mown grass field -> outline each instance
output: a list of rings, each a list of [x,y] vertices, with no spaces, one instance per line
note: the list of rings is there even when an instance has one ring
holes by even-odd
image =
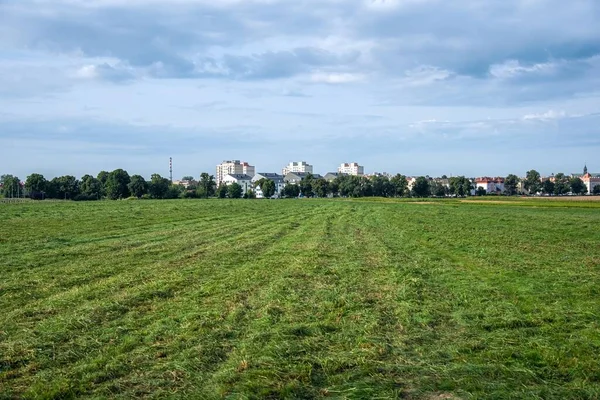
[[[600,399],[600,202],[548,202],[533,200],[508,204],[437,201],[422,203],[391,201],[295,200],[259,201],[181,200],[10,204],[0,205],[0,398],[366,398],[448,399],[453,398],[517,398]]]

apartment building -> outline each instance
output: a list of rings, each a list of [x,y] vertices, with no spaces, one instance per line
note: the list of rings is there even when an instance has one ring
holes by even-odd
[[[364,167],[359,165],[358,163],[342,163],[338,170],[339,173],[351,175],[363,175],[364,173]]]
[[[282,173],[284,176],[291,172],[296,173],[313,173],[313,166],[304,161],[299,161],[301,162],[290,162],[287,166],[283,168]]]
[[[255,167],[250,165],[246,162],[240,162],[240,160],[224,160],[221,164],[217,165],[216,170],[216,180],[217,186],[220,186],[224,180],[225,176],[228,174],[240,174],[247,175],[251,177],[255,176]]]

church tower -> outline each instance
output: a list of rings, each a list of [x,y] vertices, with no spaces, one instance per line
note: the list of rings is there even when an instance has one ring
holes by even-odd
[[[586,175],[588,172],[587,166],[588,165],[584,164],[583,175]]]

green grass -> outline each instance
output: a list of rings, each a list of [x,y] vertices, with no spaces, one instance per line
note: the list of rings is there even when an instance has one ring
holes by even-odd
[[[0,205],[0,398],[370,398],[515,398],[596,399],[600,397],[600,202],[513,201],[509,204],[471,203],[450,200],[421,204],[403,201],[364,199],[357,201],[310,200],[244,201],[128,201],[85,203],[34,203]]]

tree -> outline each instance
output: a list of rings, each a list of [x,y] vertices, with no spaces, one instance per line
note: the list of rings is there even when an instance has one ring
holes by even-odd
[[[204,172],[201,174],[200,179],[197,190],[198,197],[206,198],[214,196],[216,191],[216,183],[213,175]]]
[[[181,179],[184,181],[192,181],[194,180],[193,176],[185,176]]]
[[[0,178],[0,182],[2,185],[1,191],[3,196],[9,198],[21,197],[22,193],[21,190],[20,179],[17,177],[9,174],[7,175],[2,175]]]
[[[106,171],[100,171],[97,176],[96,179],[100,182],[101,188],[101,196],[105,196],[107,195],[106,190],[106,183],[108,179],[110,173]]]
[[[391,188],[391,195],[395,197],[401,197],[405,196],[408,192],[408,182],[405,175],[398,174],[391,178],[390,182]]]
[[[513,174],[509,174],[505,179],[504,187],[507,195],[512,196],[517,194],[517,190],[520,180],[517,176]]]
[[[600,184],[596,185],[595,185],[592,190],[592,194],[596,195],[600,195]]]
[[[329,189],[328,186],[329,186],[327,181],[326,180],[321,178],[322,179],[317,179],[313,181],[312,188],[313,191],[316,196],[322,198],[327,197]]]
[[[300,193],[300,188],[296,185],[288,183],[284,187],[283,192],[285,196],[289,198],[298,197]]]
[[[430,185],[429,181],[426,177],[420,176],[415,181],[412,188],[412,195],[415,197],[428,197],[430,193]]]
[[[430,192],[432,196],[439,197],[445,197],[447,193],[446,187],[442,184],[439,182],[435,182],[435,181],[431,183],[430,188]]]
[[[80,194],[79,181],[73,176],[66,175],[68,176],[54,177],[47,186],[47,197],[59,199],[72,199]]]
[[[387,197],[391,195],[393,191],[392,186],[388,177],[386,176],[380,176],[376,175],[371,178],[371,182],[372,192],[373,196],[383,197]]]
[[[108,174],[104,185],[104,189],[107,197],[114,200],[116,199],[125,198],[129,197],[130,193],[128,187],[129,182],[130,184],[130,177],[126,170],[120,169],[116,169]],[[100,182],[101,180],[99,177],[98,179]]]
[[[138,198],[140,198],[144,195],[148,193],[149,185],[143,177],[139,175],[133,175],[130,179],[128,186],[128,188],[132,195]]]
[[[555,188],[555,184],[549,179],[545,179],[542,183],[541,187],[541,191],[546,194],[550,195],[554,193]]]
[[[183,197],[184,192],[185,188],[181,185],[175,184],[171,184],[169,179],[164,178],[166,179],[168,183],[167,190],[163,197],[163,199],[175,199]]]
[[[471,180],[463,176],[456,177],[451,177],[449,180],[449,186],[450,184],[449,192],[454,195],[461,197],[467,196],[471,194],[471,191],[473,187]]]
[[[159,174],[151,174],[151,179],[148,186],[148,192],[152,198],[159,199],[163,199],[167,197],[171,183],[169,179],[163,177]]]
[[[557,195],[563,195],[569,192],[570,190],[570,184],[567,177],[566,177],[564,173],[557,173],[554,178],[555,178],[554,183],[554,194]]]
[[[217,197],[221,199],[226,198],[228,190],[227,185],[223,184],[221,184],[218,188],[216,192]]]
[[[43,175],[37,173],[33,173],[27,177],[25,184],[25,188],[29,193],[31,195],[35,193],[41,193],[45,192],[48,182]]]
[[[275,182],[272,180],[264,178],[262,178],[255,183],[255,187],[260,188],[262,192],[264,198],[271,198],[275,193],[276,189]]]
[[[486,189],[483,187],[478,187],[476,191],[476,195],[479,196],[485,196],[487,193]]]
[[[235,182],[227,186],[227,191],[228,197],[234,199],[238,199],[242,197],[243,191],[242,186]]]
[[[570,183],[571,192],[575,194],[580,195],[587,193],[587,187],[583,181],[579,178],[578,177],[575,177],[571,178],[569,183]]]
[[[96,178],[90,175],[84,175],[80,182],[80,190],[81,194],[85,196],[89,199],[99,199],[102,195],[102,185],[100,181]]]
[[[256,193],[251,189],[249,189],[244,195],[245,198],[250,199],[256,199]]]
[[[313,182],[313,175],[309,173],[299,182],[299,188],[302,195],[306,197],[311,197],[314,195],[312,186]]]
[[[535,170],[527,171],[525,180],[524,181],[524,188],[532,194],[535,194],[541,191],[541,178],[539,172]]]

